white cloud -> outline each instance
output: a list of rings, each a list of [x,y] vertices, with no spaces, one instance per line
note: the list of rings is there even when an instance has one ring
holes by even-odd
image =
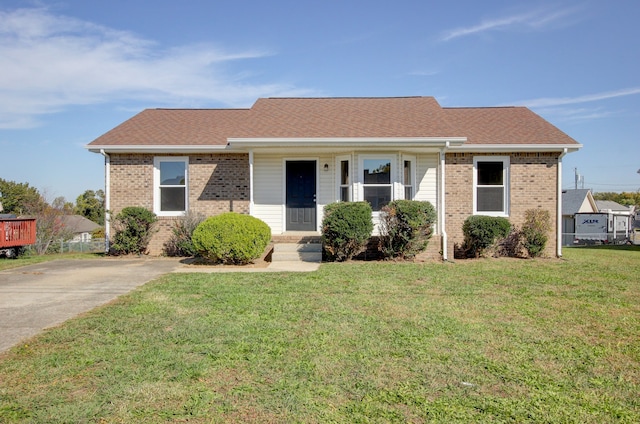
[[[130,32],[120,31],[77,19],[53,14],[45,8],[0,11],[0,55],[2,61],[0,75],[0,128],[29,128],[37,125],[38,116],[62,111],[71,106],[132,100],[150,102],[163,106],[184,106],[195,107],[221,103],[230,106],[249,106],[258,96],[285,96],[304,95],[312,92],[281,83],[256,84],[228,71],[229,62],[266,57],[270,52],[254,51],[228,52],[210,45],[192,45],[164,50],[154,42],[141,38]]]
[[[572,97],[540,98],[515,102],[512,104],[526,106],[532,108],[538,108],[559,106],[577,104],[592,102],[627,96],[640,94],[640,87],[633,87],[624,89],[580,96]]]
[[[541,11],[541,10],[511,15],[506,17],[484,20],[473,26],[458,28],[444,32],[439,39],[442,41],[449,41],[456,38],[473,35],[490,31],[510,29],[528,28],[529,29],[541,29],[552,24],[556,23],[562,19],[575,13],[576,9],[563,9],[561,10],[549,10]]]

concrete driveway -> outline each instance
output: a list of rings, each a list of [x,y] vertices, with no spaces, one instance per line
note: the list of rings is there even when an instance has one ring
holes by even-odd
[[[179,259],[151,258],[122,259],[118,258],[106,258],[87,260],[58,260],[4,271],[0,271],[0,353],[24,340],[37,334],[45,328],[55,326],[73,317],[106,303],[163,274],[173,271],[180,266]]]

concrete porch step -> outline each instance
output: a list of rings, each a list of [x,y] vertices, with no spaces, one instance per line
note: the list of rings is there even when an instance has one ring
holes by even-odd
[[[319,243],[275,243],[272,255],[272,262],[292,261],[296,261],[320,263],[322,260],[322,245]]]

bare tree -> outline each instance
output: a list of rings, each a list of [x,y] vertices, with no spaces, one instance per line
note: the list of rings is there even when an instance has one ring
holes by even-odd
[[[56,198],[52,205],[47,202],[45,196],[41,195],[38,199],[31,202],[25,205],[25,209],[28,215],[36,218],[36,243],[34,247],[38,255],[46,253],[49,247],[54,240],[69,238],[69,230],[65,228],[63,216],[67,214],[68,209],[65,204],[64,199]]]

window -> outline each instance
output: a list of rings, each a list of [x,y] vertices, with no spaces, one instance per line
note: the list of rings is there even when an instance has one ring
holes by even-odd
[[[474,213],[495,216],[508,216],[509,192],[508,188],[509,176],[509,157],[499,156],[474,157]]]
[[[345,159],[339,161],[340,180],[339,190],[340,194],[340,201],[347,202],[351,200],[350,191],[350,180],[349,175],[350,173],[349,160]]]
[[[187,209],[187,201],[188,161],[188,157],[156,157],[154,161],[154,205],[155,213],[160,216],[173,216],[183,214]]]
[[[391,167],[391,159],[387,158],[380,158],[378,159],[368,158],[363,159],[363,196],[364,200],[370,203],[373,211],[379,211],[392,200]]]
[[[414,168],[415,158],[405,156],[403,160],[403,180],[402,182],[404,186],[404,199],[408,200],[412,200],[415,194],[414,184],[415,178],[415,172]]]

